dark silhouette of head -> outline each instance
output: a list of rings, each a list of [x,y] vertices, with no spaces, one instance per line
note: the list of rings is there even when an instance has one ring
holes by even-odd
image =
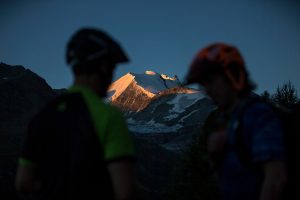
[[[75,81],[83,78],[88,78],[90,82],[97,79],[98,83],[93,83],[99,85],[97,89],[101,96],[105,96],[106,91],[112,80],[113,73],[115,68],[117,64],[122,63],[130,61],[119,44],[111,37],[106,33],[104,31],[91,28],[83,28],[79,30],[72,36],[67,45],[66,56],[66,61],[68,65],[70,65],[75,76]]]

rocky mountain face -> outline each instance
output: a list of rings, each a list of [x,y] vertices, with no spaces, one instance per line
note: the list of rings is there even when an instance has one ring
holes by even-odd
[[[172,78],[166,75],[157,73],[152,71],[147,71],[143,74],[128,73],[113,83],[109,89],[108,94],[108,100],[110,101],[124,112],[137,112],[142,110],[147,107],[147,106],[151,101],[151,99],[161,92],[165,90],[170,88],[174,88],[180,86],[180,82],[176,76]]]
[[[123,111],[136,146],[137,158],[137,172],[139,189],[142,191],[142,199],[166,199],[166,194],[169,185],[172,181],[173,170],[182,155],[182,152],[188,147],[195,135],[200,134],[201,127],[206,117],[211,111],[215,107],[212,102],[202,91],[181,87],[181,84],[177,77],[172,77],[150,71],[147,71],[143,74],[128,73],[113,83],[109,89],[108,94],[107,101],[118,107]],[[13,193],[15,171],[18,156],[21,148],[28,123],[35,113],[44,105],[53,98],[63,93],[65,90],[56,90],[51,88],[46,81],[31,71],[20,66],[11,66],[1,63],[0,68],[0,159],[0,194]]]

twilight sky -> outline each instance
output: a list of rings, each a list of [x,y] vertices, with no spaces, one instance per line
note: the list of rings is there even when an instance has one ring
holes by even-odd
[[[258,85],[257,93],[267,90],[272,93],[276,90],[277,86],[291,80],[300,94],[300,1],[294,0],[206,0],[93,0],[0,0],[0,62],[12,65],[23,65],[41,76],[54,88],[66,88],[72,84],[72,76],[64,59],[66,42],[75,31],[82,27],[93,27],[102,28],[121,43],[132,61],[128,64],[119,66],[115,75],[115,79],[128,72],[142,73],[146,70],[151,70],[171,76],[177,75],[180,80],[184,78],[189,64],[198,50],[213,42],[224,42],[236,45],[243,55],[252,78]]]

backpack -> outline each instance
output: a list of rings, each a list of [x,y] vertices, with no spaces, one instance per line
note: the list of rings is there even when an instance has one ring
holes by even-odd
[[[247,166],[253,170],[263,170],[258,168],[252,162],[249,149],[244,144],[244,140],[242,132],[243,126],[242,120],[241,120],[244,113],[248,107],[255,103],[262,102],[268,104],[277,115],[282,122],[283,126],[284,136],[283,134],[284,142],[286,163],[287,171],[287,175],[288,179],[284,190],[282,199],[286,200],[293,199],[300,199],[300,172],[299,174],[300,166],[299,158],[300,154],[300,108],[300,102],[292,109],[288,109],[271,103],[261,99],[257,97],[251,98],[243,105],[243,107],[238,114],[238,121],[235,133],[235,145],[237,156],[240,161],[243,165]]]
[[[90,114],[83,98],[80,93],[68,93],[60,96],[52,101],[42,110],[35,116],[29,126],[28,133],[29,139],[26,145],[30,145],[24,150],[37,152],[30,152],[27,154],[37,157],[38,172],[43,185],[42,191],[36,196],[41,199],[96,199],[100,196],[104,196],[113,197],[112,185],[105,161],[103,160],[102,147],[100,144],[91,119]]]

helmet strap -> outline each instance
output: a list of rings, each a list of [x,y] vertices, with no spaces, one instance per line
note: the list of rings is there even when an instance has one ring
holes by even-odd
[[[228,78],[231,84],[234,89],[235,90],[239,92],[240,92],[244,89],[245,85],[245,80],[246,76],[244,71],[240,69],[239,70],[239,74],[238,78],[234,76],[231,70],[227,68],[224,68],[224,72],[225,74]]]

